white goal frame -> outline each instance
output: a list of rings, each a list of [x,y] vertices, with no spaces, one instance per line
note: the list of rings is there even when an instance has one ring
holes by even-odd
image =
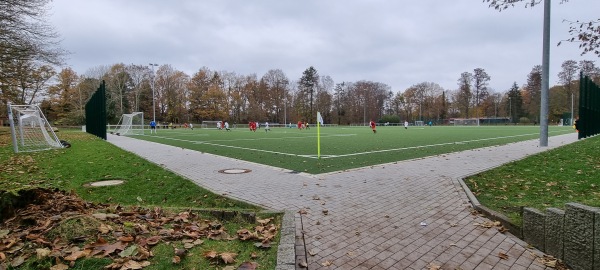
[[[211,128],[217,129],[217,123],[219,122],[223,122],[224,124],[224,121],[222,121],[204,120],[203,122],[202,120],[201,127],[202,129]],[[224,129],[224,127],[220,127],[223,129]]]
[[[144,121],[143,112],[134,112],[129,114],[123,114],[118,123],[115,129],[111,133],[118,135],[144,135]]]
[[[36,105],[14,105],[7,103],[8,115],[12,138],[14,153],[25,152],[31,152],[62,148],[63,148],[63,145],[56,135],[40,108]]]
[[[424,121],[415,121],[414,125],[417,126],[424,126]]]
[[[479,119],[475,118],[457,118],[453,120],[454,124],[454,126],[479,126]]]

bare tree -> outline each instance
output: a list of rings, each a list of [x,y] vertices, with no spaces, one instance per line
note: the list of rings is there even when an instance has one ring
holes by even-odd
[[[143,83],[151,78],[151,72],[149,66],[139,65],[134,65],[132,64],[125,67],[126,71],[129,75],[130,78],[129,83],[129,87],[131,90],[131,103],[133,103],[132,107],[132,111],[140,111],[140,96],[142,92],[143,88],[142,89]]]
[[[475,68],[473,75],[473,87],[475,91],[475,106],[476,110],[479,110],[480,101],[486,99],[489,93],[488,92],[487,87],[491,78],[484,69],[480,68]],[[480,111],[477,111],[478,116]]]
[[[558,104],[565,104],[561,107],[567,108],[571,107],[571,118],[574,118],[575,102],[576,102],[575,98],[575,94],[574,83],[578,77],[578,71],[577,62],[573,60],[565,60],[561,66],[562,70],[558,73],[559,81],[565,92],[565,96],[570,100],[564,100]]]
[[[542,67],[539,65],[535,65],[532,69],[527,78],[527,82],[524,88],[524,99],[525,107],[530,118],[532,120],[539,122],[539,118],[541,97],[541,93]]]
[[[469,119],[469,111],[471,106],[472,100],[472,92],[473,74],[467,72],[463,72],[459,80],[458,79],[459,90],[456,94],[455,100],[457,101],[457,104],[465,117]]]
[[[570,21],[564,20],[570,24],[569,34],[573,37],[565,40],[571,42],[580,42],[579,48],[582,49],[582,55],[588,53],[594,53],[600,57],[600,19],[596,20],[586,21]],[[499,11],[505,10],[510,7],[514,7],[516,3],[525,2],[525,7],[532,7],[541,3],[543,0],[485,0],[483,1],[489,3],[489,6],[494,8]],[[561,0],[560,3],[564,3],[569,2],[569,0]],[[560,41],[557,45],[561,45]]]

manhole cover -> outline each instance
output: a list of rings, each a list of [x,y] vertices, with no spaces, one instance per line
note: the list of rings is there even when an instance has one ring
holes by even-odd
[[[106,180],[104,181],[99,181],[86,184],[85,186],[93,187],[110,186],[123,184],[125,182],[122,180]]]
[[[220,173],[229,174],[239,174],[248,173],[252,171],[253,170],[245,169],[240,169],[234,168],[232,169],[227,169],[219,170]]]

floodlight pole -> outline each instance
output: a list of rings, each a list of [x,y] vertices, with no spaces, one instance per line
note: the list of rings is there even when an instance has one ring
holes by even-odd
[[[155,117],[155,87],[154,83],[155,79],[154,72],[154,67],[159,65],[154,63],[150,63],[149,65],[151,66],[152,72],[152,80],[151,84],[152,92],[152,99],[153,117],[153,122],[157,123],[156,122]]]
[[[574,124],[573,119],[574,121],[574,94],[572,90],[571,93],[572,91],[571,96],[571,116],[570,123],[568,123],[572,126]]]
[[[543,48],[542,71],[541,103],[540,114],[540,136],[539,147],[548,147],[548,106],[549,80],[550,36],[550,20],[551,0],[544,0],[544,12],[543,35]]]

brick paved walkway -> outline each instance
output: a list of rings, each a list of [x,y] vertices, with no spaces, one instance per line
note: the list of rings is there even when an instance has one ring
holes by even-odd
[[[432,266],[439,266],[444,269],[546,269],[531,255],[540,253],[528,249],[526,244],[511,235],[499,233],[495,228],[486,229],[473,224],[485,222],[484,218],[471,214],[468,199],[458,184],[457,179],[536,153],[576,141],[576,134],[550,137],[548,147],[540,148],[537,140],[479,149],[341,172],[317,175],[295,174],[287,170],[130,138],[110,135],[108,141],[120,147],[188,178],[213,192],[273,209],[307,212],[302,215],[296,214],[297,262],[306,261],[310,270],[317,269],[428,269]],[[217,171],[230,168],[249,169],[253,171],[245,174],[224,174]],[[497,255],[501,252],[507,254],[508,259],[502,259]]]

